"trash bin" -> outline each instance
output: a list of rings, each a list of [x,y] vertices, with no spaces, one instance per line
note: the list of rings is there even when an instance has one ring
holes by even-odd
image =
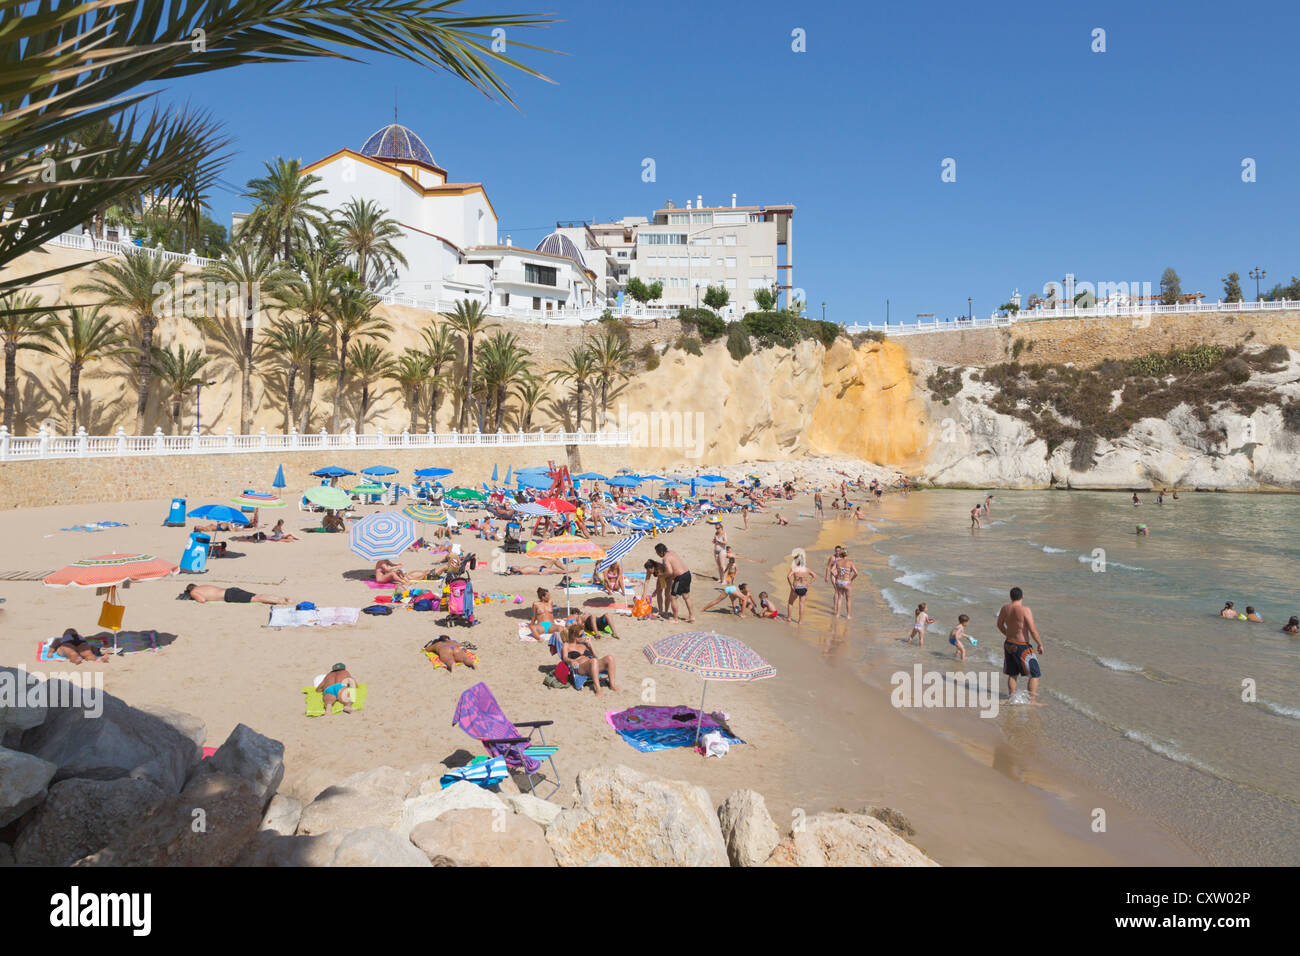
[[[180,570],[187,573],[206,573],[209,548],[211,537],[206,533],[196,531],[191,533],[189,542],[182,556],[180,563]]]

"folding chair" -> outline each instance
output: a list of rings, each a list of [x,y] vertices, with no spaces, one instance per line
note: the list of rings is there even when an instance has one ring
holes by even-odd
[[[552,758],[559,747],[546,744],[542,727],[553,725],[553,721],[536,721],[513,723],[506,717],[487,685],[481,682],[465,690],[460,697],[452,721],[453,726],[458,726],[470,736],[480,741],[491,756],[504,758],[507,766],[514,770],[522,770],[527,777],[530,794],[537,795],[533,777],[540,771],[542,760],[549,762],[554,778],[554,788],[547,796],[551,796],[560,790],[559,774]],[[529,728],[528,736],[522,736],[519,728]],[[534,734],[538,736],[538,744],[532,743]]]

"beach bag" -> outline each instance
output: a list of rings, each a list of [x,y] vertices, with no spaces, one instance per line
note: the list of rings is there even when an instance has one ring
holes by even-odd
[[[712,756],[721,757],[726,755],[729,751],[729,744],[718,731],[712,731],[703,735],[700,740],[700,744],[703,754],[707,757]]]
[[[429,598],[424,598],[419,600],[414,601],[412,605],[413,610],[418,611],[430,611],[434,610],[434,601]]]
[[[305,610],[313,610],[317,609],[315,603],[308,601],[304,601],[296,605],[295,609],[300,611]]]
[[[392,607],[384,604],[375,604],[362,609],[362,613],[379,616],[392,614]]]
[[[571,680],[572,676],[569,666],[566,661],[561,660],[556,666],[554,673],[555,678],[560,681],[562,685],[568,684]]]
[[[652,612],[652,608],[651,603],[648,598],[641,597],[635,599],[632,609],[632,614],[635,619],[640,620],[650,619]]]
[[[124,610],[124,605],[114,603],[110,600],[105,600],[102,605],[98,626],[107,630],[120,631],[122,623]]]

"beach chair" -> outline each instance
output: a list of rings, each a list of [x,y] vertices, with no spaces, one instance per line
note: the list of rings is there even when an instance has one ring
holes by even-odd
[[[513,723],[507,718],[487,685],[481,682],[461,693],[451,724],[458,726],[471,737],[480,741],[490,756],[503,758],[508,768],[513,771],[521,771],[526,775],[530,793],[537,796],[534,776],[545,777],[539,773],[543,761],[549,763],[554,777],[554,787],[548,797],[560,790],[560,778],[553,758],[559,747],[546,744],[543,728],[552,725],[554,721],[536,721]],[[528,736],[521,736],[520,728],[528,728]],[[532,742],[535,734],[539,743]]]
[[[165,527],[185,527],[186,523],[186,499],[180,498],[174,498],[171,503],[168,515],[164,523]]]

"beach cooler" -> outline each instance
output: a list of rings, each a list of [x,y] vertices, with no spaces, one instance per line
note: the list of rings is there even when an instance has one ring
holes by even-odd
[[[180,562],[180,571],[188,573],[206,573],[210,541],[210,534],[199,532],[191,532],[190,541],[182,555]]]
[[[165,526],[170,527],[185,527],[186,523],[186,499],[180,498],[174,498],[171,504],[169,513],[165,522]]]

